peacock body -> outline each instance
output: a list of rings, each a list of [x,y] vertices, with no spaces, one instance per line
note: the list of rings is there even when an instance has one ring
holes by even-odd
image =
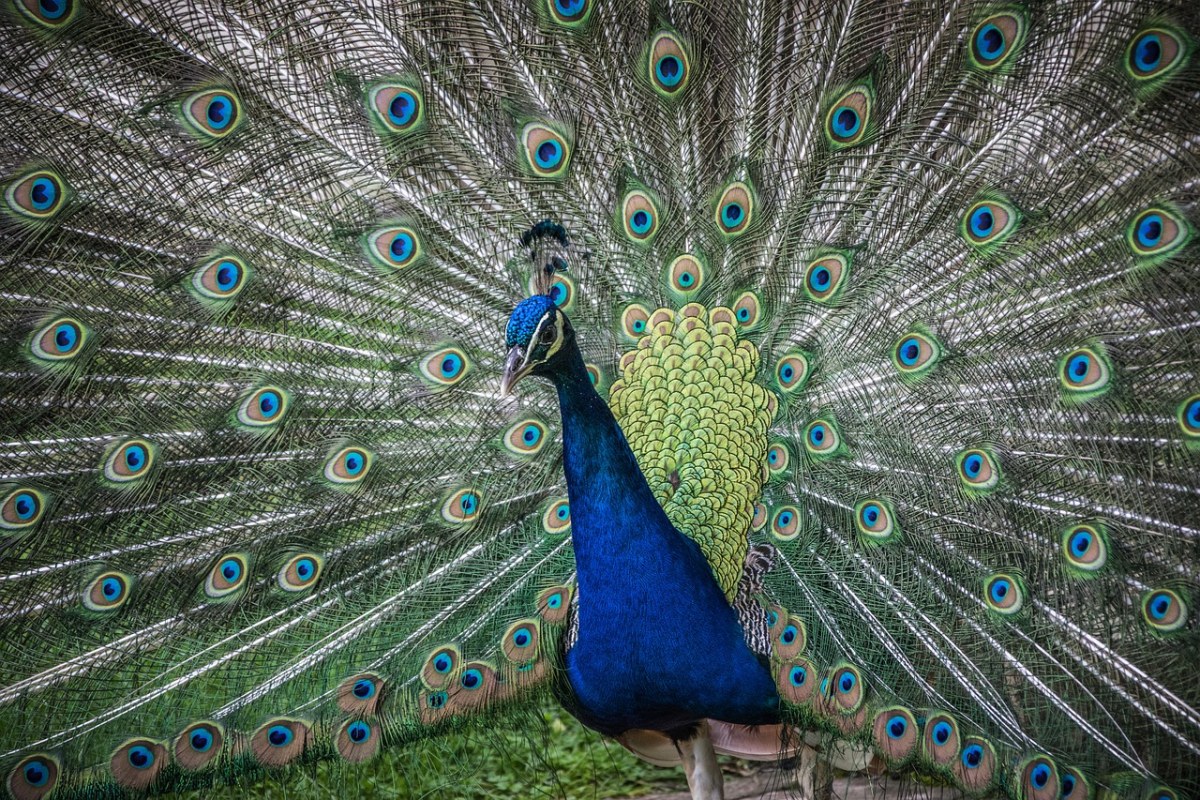
[[[1200,265],[1193,242],[1200,147],[1199,15],[1191,3],[749,1],[745,4],[539,0],[419,3],[6,0],[0,27],[0,377],[0,772],[14,800],[112,796],[211,785],[322,758],[347,764],[555,696],[583,722],[654,762],[682,761],[697,799],[722,796],[713,751],[780,759],[808,749],[987,796],[1175,800],[1200,793],[1200,688],[1194,603],[1200,578]]]

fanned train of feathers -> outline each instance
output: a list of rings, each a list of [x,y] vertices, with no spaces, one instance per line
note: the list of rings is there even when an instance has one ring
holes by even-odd
[[[601,392],[630,389],[626,355],[688,314],[721,319],[729,337],[752,344],[750,373],[770,396],[763,494],[728,512],[779,550],[762,598],[774,636],[773,666],[790,721],[858,744],[892,769],[1031,800],[1100,795],[1162,800],[1200,794],[1200,681],[1196,680],[1200,550],[1200,268],[1193,239],[1200,179],[1198,8],[1178,2],[659,2],[512,0],[489,2],[102,2],[5,0],[0,43],[0,769],[15,800],[172,788],[323,756],[357,762],[481,713],[519,707],[555,683],[574,574],[554,395],[531,380],[518,401],[497,398],[505,317],[538,281],[520,234],[545,218],[562,223],[572,242],[552,291],[573,321]],[[637,454],[686,459],[687,441],[662,445],[690,383],[683,369],[662,379]],[[669,504],[669,468],[642,461],[652,487]],[[688,635],[663,597],[662,636]],[[749,420],[709,419],[733,443]]]

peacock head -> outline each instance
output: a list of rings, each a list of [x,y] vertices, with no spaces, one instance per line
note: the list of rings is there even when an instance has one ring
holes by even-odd
[[[536,295],[521,302],[511,314],[506,331],[506,343],[509,348],[500,387],[500,397],[507,396],[518,381],[529,374],[549,376],[563,360],[568,344],[574,340],[574,333],[568,320],[549,295]]]

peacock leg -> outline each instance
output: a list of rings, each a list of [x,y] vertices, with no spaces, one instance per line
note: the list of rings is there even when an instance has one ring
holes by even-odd
[[[693,800],[724,800],[723,776],[718,763],[710,734],[708,721],[701,722],[695,734],[687,739],[677,740],[675,744],[681,758]]]

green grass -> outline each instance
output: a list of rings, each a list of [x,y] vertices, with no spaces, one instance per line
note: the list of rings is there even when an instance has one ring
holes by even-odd
[[[328,762],[308,765],[234,786],[210,788],[171,795],[176,800],[229,800],[252,797],[268,800],[346,800],[359,797],[369,800],[420,798],[424,800],[491,800],[495,798],[564,798],[571,800],[636,797],[647,794],[687,789],[680,770],[658,768],[639,761],[619,745],[588,730],[556,706],[506,724],[454,733],[388,750],[361,767]]]

